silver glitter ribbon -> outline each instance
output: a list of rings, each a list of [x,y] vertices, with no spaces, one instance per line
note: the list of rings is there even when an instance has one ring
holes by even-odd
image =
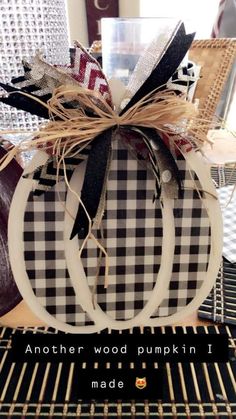
[[[167,49],[171,43],[182,22],[178,21],[173,29],[173,21],[171,26],[166,25],[161,33],[157,36],[151,42],[140,57],[131,76],[123,98],[121,102],[121,109],[123,109],[148,78],[151,74],[153,70],[158,64],[164,55]]]

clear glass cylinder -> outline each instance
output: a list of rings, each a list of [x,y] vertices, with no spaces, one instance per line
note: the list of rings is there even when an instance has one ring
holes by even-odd
[[[127,86],[130,77],[140,57],[153,39],[157,39],[160,44],[160,51],[164,43],[171,35],[171,34],[178,23],[178,19],[172,18],[103,18],[101,23],[102,33],[102,46],[103,68],[105,73],[109,79],[113,77],[121,80]]]
[[[11,78],[23,74],[22,59],[30,61],[38,49],[43,52],[48,62],[58,64],[65,64],[69,62],[69,40],[67,22],[67,16],[65,0],[0,0],[0,80],[4,83],[10,82]],[[28,113],[21,111],[0,103],[0,129],[23,128],[35,129],[38,125],[38,118]]]

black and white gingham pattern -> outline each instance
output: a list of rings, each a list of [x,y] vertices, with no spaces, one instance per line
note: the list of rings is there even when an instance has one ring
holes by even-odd
[[[95,293],[98,304],[108,315],[117,320],[127,320],[138,314],[150,297],[159,270],[162,250],[162,215],[159,201],[152,203],[155,190],[155,183],[151,172],[147,171],[127,149],[121,141],[114,141],[113,146],[113,158],[107,188],[107,198],[105,215],[102,223],[104,239],[100,239],[109,254],[110,265],[108,289],[104,288],[104,258],[101,259],[100,272]],[[71,289],[64,257],[64,246],[62,237],[64,218],[64,210],[53,188],[40,197],[30,196],[25,217],[25,233],[34,232],[31,236],[25,234],[25,255],[27,270],[35,292],[43,305],[56,317],[73,324],[83,324],[87,318],[75,304],[75,299]],[[192,190],[193,184],[184,159],[177,161],[183,181],[184,190],[184,199],[176,200],[174,212],[176,231],[176,242],[173,274],[168,293],[160,307],[152,317],[171,315],[186,305],[196,294],[202,283],[202,273],[206,271],[209,255],[210,234],[209,221],[204,205],[198,194]],[[89,240],[82,254],[82,261],[91,291],[93,290],[96,273],[99,260],[98,256],[99,252],[93,241]],[[60,183],[60,199],[65,202],[66,189],[64,183]],[[56,256],[50,261],[58,269],[52,268],[45,259],[45,255],[51,257],[51,251]],[[49,280],[45,280],[48,268],[51,272]],[[93,231],[94,235],[100,238],[100,231]],[[66,313],[69,306],[70,314]]]
[[[104,263],[101,264],[102,268],[97,288],[97,300],[103,310],[112,317],[116,319],[127,319],[137,314],[147,301],[154,284],[160,265],[162,224],[161,213],[158,202],[154,208],[152,201],[154,186],[152,175],[143,169],[121,144],[114,143],[113,159],[108,186],[107,207],[103,225],[105,238],[104,243],[109,252],[111,263],[109,282],[107,290],[103,286]],[[153,316],[166,316],[174,313],[188,304],[195,296],[202,283],[207,267],[210,249],[210,232],[209,219],[203,203],[197,192],[193,190],[193,183],[189,172],[183,159],[177,161],[185,190],[183,199],[175,200],[174,210],[176,237],[176,243],[172,278],[167,296]],[[96,274],[97,260],[95,247],[91,242],[83,258],[83,262],[90,286],[94,285],[94,278]]]
[[[152,173],[145,168],[128,150],[122,142],[117,140],[113,144],[113,157],[107,187],[107,198],[105,214],[102,224],[104,239],[103,243],[108,252],[110,264],[108,289],[104,289],[104,257],[101,262],[101,267],[96,289],[97,302],[108,315],[117,320],[126,320],[135,316],[143,307],[150,297],[160,265],[162,238],[162,215],[159,202],[152,202],[155,191],[155,183]],[[82,256],[82,260],[91,289],[93,288],[98,262],[98,254],[95,244],[90,241]],[[95,230],[94,234],[99,238],[99,232]]]
[[[204,204],[197,191],[192,189],[193,185],[192,179],[186,163],[183,159],[178,159],[177,164],[181,174],[184,190],[183,198],[175,200],[174,205],[175,231],[176,238],[175,247],[175,252],[173,266],[173,271],[168,291],[166,297],[161,304],[152,317],[159,317],[171,315],[175,313],[186,306],[196,295],[203,282],[208,264],[210,249],[210,225],[208,216]],[[201,186],[197,180],[196,175],[192,174],[195,179],[196,186],[201,190]]]
[[[74,289],[71,285],[66,263],[64,251],[64,243],[63,236],[65,211],[63,205],[65,203],[66,191],[65,183],[61,182],[58,185],[56,190],[53,188],[45,194],[38,197],[31,193],[28,200],[24,218],[24,251],[26,269],[32,288],[40,303],[52,315],[59,320],[69,324],[78,326],[86,324],[93,324],[89,317],[76,302]]]
[[[89,147],[87,147],[74,157],[65,158],[63,163],[60,164],[59,171],[57,167],[58,162],[54,158],[50,158],[45,166],[40,167],[31,173],[23,176],[27,178],[33,179],[37,181],[37,187],[34,188],[34,195],[39,196],[52,188],[59,180],[59,182],[63,180],[66,172],[67,181],[70,180],[74,170],[77,166],[79,164],[84,161],[87,157],[89,152]],[[66,167],[64,174],[64,163]]]
[[[236,263],[236,194],[235,185],[230,185],[220,188],[219,188],[218,192],[223,214],[224,234],[223,255],[228,261],[232,263]]]

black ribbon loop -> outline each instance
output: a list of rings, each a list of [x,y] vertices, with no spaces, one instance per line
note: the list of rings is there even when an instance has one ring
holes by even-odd
[[[109,129],[98,136],[93,140],[87,163],[84,180],[81,193],[81,200],[83,205],[80,204],[70,238],[73,239],[77,234],[82,240],[87,236],[89,229],[89,220],[87,214],[91,220],[94,220],[97,213],[106,176],[108,169],[107,165],[108,165],[110,161],[109,156],[111,152],[111,143],[113,130]],[[87,212],[86,215],[85,208]]]
[[[165,89],[166,84],[173,74],[178,68],[190,47],[195,35],[194,33],[192,34],[186,35],[184,24],[181,24],[169,46],[166,52],[160,61],[154,69],[151,74],[131,99],[124,109],[121,112],[121,116],[122,115],[135,104],[145,96],[150,93],[154,90],[159,88],[160,90]]]
[[[44,119],[49,119],[49,113],[47,108],[39,103],[36,96],[33,95],[31,91],[30,96],[25,97],[22,93],[27,93],[22,89],[18,89],[14,87],[7,84],[0,83],[0,87],[2,87],[6,92],[10,93],[8,97],[0,97],[0,102],[3,102],[5,104],[30,113]],[[52,96],[48,95],[44,98],[40,98],[46,105],[47,100]]]

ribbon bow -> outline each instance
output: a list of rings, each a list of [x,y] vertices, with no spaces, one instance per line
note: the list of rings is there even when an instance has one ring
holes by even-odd
[[[32,143],[37,146],[52,151],[52,155],[44,166],[38,169],[30,176],[38,180],[38,185],[34,193],[40,195],[62,178],[70,179],[76,166],[87,158],[87,163],[81,195],[81,200],[71,235],[71,239],[77,235],[81,238],[88,237],[91,219],[94,226],[99,226],[104,212],[106,185],[112,154],[112,141],[118,133],[139,158],[143,159],[152,170],[156,183],[155,199],[160,198],[163,187],[169,197],[177,197],[181,186],[177,166],[168,145],[169,135],[177,135],[179,141],[189,145],[173,127],[176,121],[184,118],[189,104],[177,96],[183,89],[183,84],[190,85],[194,82],[188,67],[182,69],[183,80],[178,80],[178,69],[194,38],[194,34],[186,35],[184,25],[179,22],[168,41],[165,52],[161,57],[154,52],[152,60],[149,64],[149,70],[143,83],[138,80],[134,89],[135,71],[132,80],[132,96],[124,99],[125,106],[118,113],[114,111],[109,85],[97,61],[77,43],[74,60],[70,66],[52,66],[43,61],[40,57],[36,57],[32,67],[24,62],[25,75],[12,80],[13,86],[0,84],[11,95],[0,98],[2,102],[51,120],[46,128],[42,128]],[[125,92],[129,93],[129,85]],[[172,93],[167,90],[171,87]],[[54,155],[57,150],[57,159]],[[140,60],[145,60],[145,55]]]

